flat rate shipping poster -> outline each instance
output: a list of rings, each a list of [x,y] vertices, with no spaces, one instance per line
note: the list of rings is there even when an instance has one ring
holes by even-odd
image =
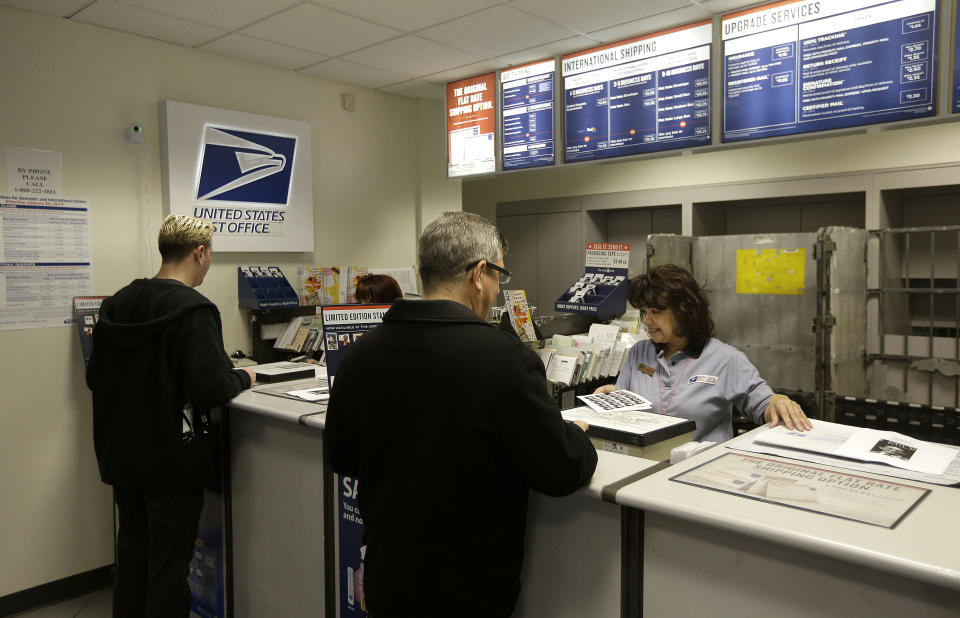
[[[564,94],[564,161],[570,162],[623,156],[710,144],[711,139],[710,116],[711,107],[710,82],[712,22],[708,20],[626,41],[563,56],[561,68]]]
[[[495,138],[497,113],[495,72],[487,74],[447,84],[446,93],[448,163],[448,176],[453,177],[496,172],[496,142]]]
[[[509,170],[546,166],[555,164],[554,141],[554,87],[556,63],[552,59],[503,70],[500,74],[501,101],[502,169]]]
[[[722,142],[827,130],[930,116],[936,113],[938,17],[936,0],[903,0],[885,3],[874,0],[850,0],[843,2],[808,0],[777,3],[724,16],[721,21],[723,48]]]

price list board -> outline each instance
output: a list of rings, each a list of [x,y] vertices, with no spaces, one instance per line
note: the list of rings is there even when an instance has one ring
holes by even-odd
[[[885,3],[874,0],[850,0],[843,2],[807,0],[772,4],[724,16],[721,20],[723,54],[722,142],[729,142],[842,128],[935,115],[938,31],[937,0],[903,0]]]
[[[556,64],[552,59],[504,70],[500,73],[501,91],[501,103],[502,169],[509,170],[546,166],[555,164],[554,133],[554,87]]]
[[[710,112],[711,108],[710,75],[711,65],[712,21],[704,21],[620,43],[563,56],[561,69],[564,93],[564,162],[571,162],[625,156],[709,144],[711,137]]]

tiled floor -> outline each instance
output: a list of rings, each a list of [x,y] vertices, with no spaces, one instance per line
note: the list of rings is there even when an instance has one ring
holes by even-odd
[[[11,618],[110,618],[112,614],[112,588],[106,588],[102,590],[56,604],[16,614]]]

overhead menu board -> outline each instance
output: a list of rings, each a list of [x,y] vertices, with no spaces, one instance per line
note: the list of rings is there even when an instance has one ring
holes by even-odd
[[[566,162],[616,157],[706,144],[710,143],[710,54],[712,38],[712,21],[705,21],[619,43],[562,56],[562,72],[564,95],[564,156]]]
[[[502,167],[507,170],[553,165],[555,161],[554,144],[554,92],[555,60],[550,60],[528,64],[501,71],[500,76],[501,91]]]
[[[448,177],[496,172],[495,148],[496,113],[495,73],[487,74],[447,84],[446,97],[448,157]]]
[[[829,2],[822,0],[797,0],[773,4],[724,16],[721,21],[723,48],[722,140],[726,142],[848,127],[934,115],[936,111],[936,74],[938,19],[936,0],[902,0],[898,1],[856,0]]]

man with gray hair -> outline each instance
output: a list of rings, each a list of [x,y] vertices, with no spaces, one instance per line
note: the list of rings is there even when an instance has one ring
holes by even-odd
[[[204,484],[214,480],[218,472],[209,425],[209,409],[223,404],[250,386],[256,375],[249,369],[235,370],[224,349],[220,316],[216,306],[193,288],[202,283],[211,263],[213,226],[209,222],[185,215],[170,215],[163,221],[158,240],[163,265],[153,279],[137,279],[103,302],[94,332],[94,344],[85,379],[93,393],[94,441],[102,481],[113,486],[119,518],[114,618],[187,618],[192,600],[186,580],[203,503]]]
[[[419,266],[424,292],[423,301],[398,299],[384,316],[383,323],[351,346],[343,358],[334,380],[325,429],[325,451],[335,472],[358,479],[358,502],[365,529],[364,590],[371,618],[451,616],[485,618],[508,617],[518,599],[529,488],[555,497],[570,494],[590,481],[598,455],[584,432],[586,423],[566,423],[545,388],[545,372],[539,357],[515,336],[501,331],[484,320],[510,273],[503,266],[505,241],[497,228],[478,215],[460,212],[444,214],[425,229],[419,242]]]

